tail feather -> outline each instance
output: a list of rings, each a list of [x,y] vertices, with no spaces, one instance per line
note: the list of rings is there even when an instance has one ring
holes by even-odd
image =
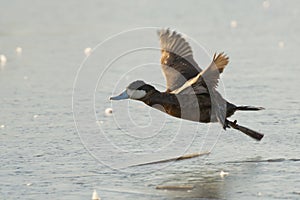
[[[264,135],[255,131],[250,129],[243,126],[238,125],[236,122],[237,121],[232,122],[228,120],[226,120],[226,123],[231,127],[242,132],[251,137],[254,139],[258,140],[259,142],[264,136]]]
[[[237,105],[236,110],[245,111],[254,111],[263,110],[266,108],[261,107],[247,106],[238,106]]]

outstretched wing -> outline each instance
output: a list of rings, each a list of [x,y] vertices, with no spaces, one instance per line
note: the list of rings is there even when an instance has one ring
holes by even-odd
[[[215,89],[217,86],[219,81],[220,75],[223,71],[228,63],[229,63],[229,58],[223,53],[218,54],[218,55],[214,54],[213,60],[209,66],[205,70],[200,72],[199,74],[185,82],[181,87],[173,91],[172,92],[172,93],[177,94],[187,94],[191,93],[192,94],[209,93],[210,88],[211,89]]]
[[[195,94],[208,93],[210,96],[212,106],[211,107],[212,110],[211,113],[216,113],[211,116],[212,117],[211,122],[216,120],[220,122],[224,126],[226,115],[226,100],[222,98],[222,96],[217,92],[216,87],[217,87],[220,75],[228,63],[229,59],[225,54],[221,53],[216,56],[215,54],[211,63],[208,68],[201,72],[193,78],[187,81],[184,85],[177,89],[171,92],[177,94],[191,94],[189,95]]]
[[[169,29],[163,29],[157,32],[160,38],[161,58],[161,62],[163,73],[166,79],[167,85],[167,91],[172,91],[182,86],[185,82],[191,78],[196,76],[202,70],[197,64],[193,58],[193,53],[191,48],[188,42],[178,33],[174,31],[170,31]]]

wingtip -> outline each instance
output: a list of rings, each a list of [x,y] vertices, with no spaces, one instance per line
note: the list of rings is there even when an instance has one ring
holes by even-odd
[[[223,52],[225,51],[219,53],[215,52],[213,58],[214,61],[220,58],[224,59],[225,60],[229,61],[229,56],[228,55]]]
[[[217,67],[220,73],[222,73],[226,66],[229,62],[229,57],[223,52],[219,53],[215,53],[213,57],[213,61],[214,63]]]
[[[158,32],[160,41],[160,45],[161,49],[162,49],[185,58],[189,56],[192,56],[192,50],[189,44],[184,35],[176,31],[169,28],[164,28],[160,30],[158,30]]]

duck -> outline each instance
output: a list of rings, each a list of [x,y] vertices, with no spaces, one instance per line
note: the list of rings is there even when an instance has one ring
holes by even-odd
[[[153,86],[144,82],[143,80],[137,80],[129,84],[123,92],[119,95],[110,97],[110,100],[121,100],[128,99],[140,101],[151,107],[174,117],[201,123],[220,123],[224,130],[231,128],[235,129],[245,134],[258,141],[264,137],[264,134],[246,127],[238,124],[236,120],[232,121],[228,119],[237,111],[256,111],[263,110],[263,107],[247,106],[238,106],[224,99],[217,89],[220,76],[229,62],[229,58],[224,52],[220,53],[215,53],[209,66],[203,70],[197,63],[194,58],[192,48],[186,39],[179,33],[173,30],[167,29],[162,29],[157,31],[159,37],[161,54],[160,62],[163,74],[166,80],[166,91],[159,91]]]

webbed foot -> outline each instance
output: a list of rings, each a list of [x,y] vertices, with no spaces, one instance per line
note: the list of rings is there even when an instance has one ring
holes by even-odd
[[[229,125],[229,121],[226,119],[223,126],[223,129],[226,130],[226,128],[231,128]],[[237,125],[237,120],[232,121],[234,122],[230,122],[233,123],[235,125]]]
[[[229,120],[225,120],[224,124],[223,125],[223,129],[226,130],[226,128],[230,128],[228,121]]]

